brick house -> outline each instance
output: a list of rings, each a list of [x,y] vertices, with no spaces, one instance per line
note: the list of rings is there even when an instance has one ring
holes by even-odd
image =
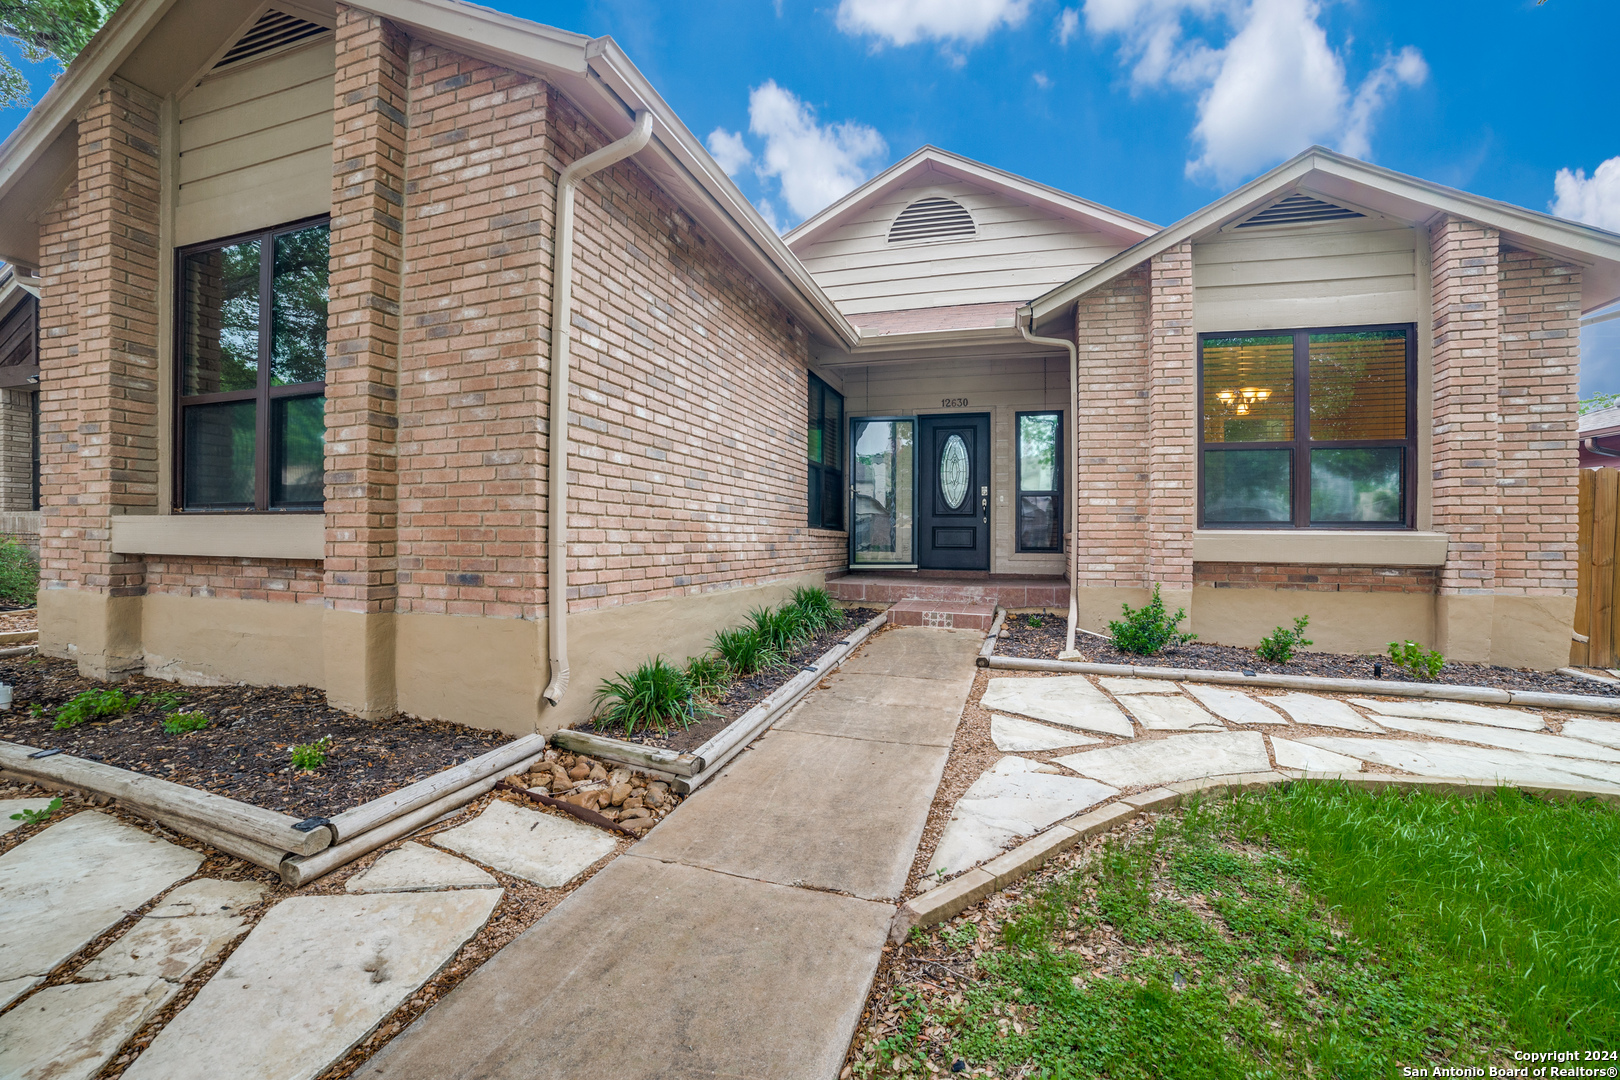
[[[1620,238],[1312,150],[1168,229],[928,147],[779,239],[617,46],[450,0],[129,0],[0,150],[0,252],[37,303],[41,649],[103,679],[138,671],[179,680],[309,684],[358,714],[412,713],[513,730],[548,730],[586,715],[596,680],[652,654],[693,655],[717,628],[810,582],[850,599],[989,596],[1008,606],[1069,606],[1091,628],[1158,581],[1206,639],[1247,642],[1289,615],[1309,612],[1320,648],[1363,648],[1411,635],[1461,658],[1550,666],[1565,662],[1573,599],[1576,319],[1620,294]]]

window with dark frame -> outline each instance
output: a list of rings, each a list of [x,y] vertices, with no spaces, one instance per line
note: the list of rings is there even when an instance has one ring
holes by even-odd
[[[1063,545],[1063,521],[1062,414],[1058,412],[1017,413],[1017,495],[1016,518],[1017,550],[1021,552],[1061,552]]]
[[[188,247],[178,251],[176,506],[197,511],[314,511],[324,505],[324,385],[326,354],[329,224],[323,220],[302,222],[232,239]]]
[[[816,376],[809,375],[807,441],[809,526],[840,531],[844,528],[844,506],[842,456],[843,397]]]
[[[1200,525],[1213,528],[1335,528],[1396,529],[1412,527],[1416,488],[1415,327],[1404,325],[1199,334],[1199,369],[1201,410]]]

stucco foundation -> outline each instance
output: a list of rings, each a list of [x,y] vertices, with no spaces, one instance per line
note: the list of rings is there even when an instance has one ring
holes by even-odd
[[[1193,593],[1191,628],[1206,643],[1252,647],[1279,625],[1291,627],[1294,619],[1302,615],[1310,617],[1306,633],[1315,651],[1384,654],[1390,641],[1411,639],[1432,648],[1434,640],[1434,595],[1419,593],[1384,593],[1199,587]]]

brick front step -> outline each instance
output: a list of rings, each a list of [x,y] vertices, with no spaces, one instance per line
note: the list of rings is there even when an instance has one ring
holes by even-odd
[[[896,603],[887,610],[887,620],[890,624],[902,626],[924,626],[936,628],[988,630],[994,619],[995,604],[990,602],[936,601],[908,599]]]
[[[1069,602],[1068,583],[1061,578],[995,578],[985,575],[974,578],[939,578],[918,576],[858,573],[829,579],[825,587],[834,600],[856,603],[896,603],[907,600],[947,601],[973,603],[985,602],[1011,610],[1038,608],[1066,609]]]

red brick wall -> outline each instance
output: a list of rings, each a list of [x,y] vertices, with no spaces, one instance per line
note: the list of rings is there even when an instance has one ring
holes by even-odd
[[[116,508],[153,507],[157,488],[157,370],[158,102],[143,91],[114,78],[79,117],[77,180],[41,220],[42,334],[41,407],[43,533],[41,574],[48,588],[53,583],[117,595],[139,595],[145,582],[140,559],[113,554],[110,543],[110,518]]]
[[[1194,584],[1223,588],[1235,588],[1343,592],[1383,592],[1432,594],[1436,590],[1437,572],[1434,568],[1387,568],[1360,566],[1246,564],[1242,563],[1196,563],[1194,567]]]
[[[1078,514],[1078,584],[1083,587],[1141,587],[1147,584],[1149,369],[1149,269],[1144,263],[1106,287],[1081,297],[1075,314],[1081,387],[1076,431],[1075,467]]]
[[[1495,587],[1498,555],[1497,414],[1499,403],[1499,238],[1495,230],[1448,216],[1431,226],[1433,297],[1433,527],[1450,535],[1449,555],[1439,581],[1441,593],[1490,592]]]
[[[1195,455],[1197,451],[1196,352],[1193,312],[1192,251],[1190,241],[1184,241],[1151,259],[1148,484],[1148,570],[1150,582],[1184,590],[1192,586],[1192,538],[1197,519]]]
[[[323,605],[323,570],[321,561],[149,556],[146,565],[147,593]]]
[[[807,528],[805,444],[807,337],[780,305],[629,161],[586,179],[576,196],[569,592],[574,611],[750,583],[843,564],[844,537]],[[560,167],[609,140],[544,85],[436,46],[418,44],[412,52],[400,440],[400,610],[510,617],[544,609],[545,479],[552,204]]]
[[[1523,251],[1505,250],[1501,252],[1498,292],[1500,313],[1499,520],[1496,592],[1535,595],[1574,595],[1576,583],[1576,529],[1578,509],[1577,414],[1580,336],[1581,276],[1578,268]]]

